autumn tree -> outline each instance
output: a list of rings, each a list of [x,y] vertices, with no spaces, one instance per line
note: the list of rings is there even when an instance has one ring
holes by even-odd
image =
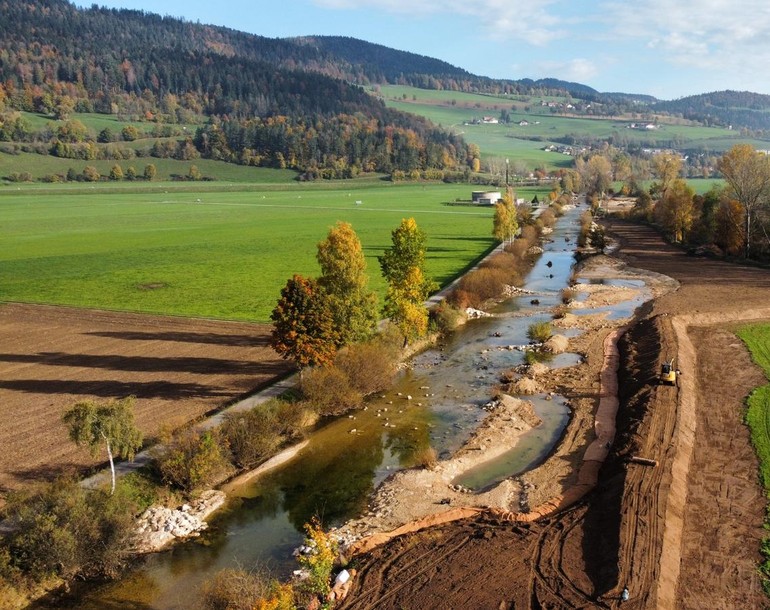
[[[405,344],[410,340],[421,336],[427,329],[427,310],[423,303],[437,287],[436,283],[425,277],[424,270],[427,235],[418,227],[414,218],[403,219],[399,227],[392,232],[392,245],[379,259],[383,275],[388,283],[388,288],[385,305],[385,313],[404,335]]]
[[[122,168],[119,164],[114,164],[111,168],[109,176],[110,180],[117,181],[123,180],[124,174]]]
[[[605,193],[609,190],[612,184],[612,165],[610,161],[606,156],[599,154],[594,154],[586,162],[582,159],[577,159],[576,164],[576,169],[580,176],[584,188],[588,195],[598,195],[603,197]]]
[[[715,224],[716,228],[714,238],[714,242],[727,253],[734,256],[740,253],[745,243],[744,226],[745,211],[740,203],[734,199],[728,199],[721,202],[715,213]]]
[[[143,175],[145,180],[152,181],[155,177],[157,173],[156,165],[152,164],[147,164],[144,169]]]
[[[731,193],[743,209],[743,220],[744,254],[747,259],[750,255],[754,220],[761,210],[767,207],[770,200],[770,159],[767,155],[757,152],[751,145],[743,144],[734,146],[721,157],[718,163],[718,167],[729,187]]]
[[[501,242],[512,241],[519,227],[518,221],[517,210],[514,202],[515,196],[511,193],[506,193],[502,200],[498,201],[495,205],[495,212],[493,220],[493,236]]]
[[[333,360],[339,340],[335,329],[334,318],[330,309],[328,296],[316,280],[298,275],[294,275],[282,290],[280,298],[271,315],[273,322],[271,345],[284,359],[291,359],[303,370],[306,366],[328,364]]]
[[[651,162],[653,174],[659,179],[657,190],[660,194],[660,198],[664,198],[674,181],[679,178],[682,167],[682,162],[681,157],[677,154],[668,152],[664,152],[653,155]]]
[[[70,438],[79,446],[86,445],[90,448],[92,455],[96,455],[100,446],[104,444],[109,459],[111,472],[111,495],[115,489],[115,472],[113,456],[133,460],[136,451],[142,446],[142,435],[134,421],[134,397],[128,397],[121,400],[101,404],[90,400],[78,402],[64,414],[63,419],[68,428]]]
[[[366,272],[366,262],[360,241],[350,223],[339,221],[329,232],[326,239],[318,244],[317,260],[321,268],[322,274],[317,283],[327,292],[328,305],[333,317],[339,347],[369,338],[375,332],[378,319],[378,307],[376,294],[368,289],[369,278]]]
[[[665,196],[655,205],[655,215],[657,220],[661,225],[673,238],[677,242],[685,241],[694,221],[694,190],[688,186],[686,180],[676,179],[668,187]]]

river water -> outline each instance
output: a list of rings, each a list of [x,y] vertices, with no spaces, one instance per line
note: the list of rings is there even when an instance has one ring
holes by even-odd
[[[501,372],[524,361],[523,352],[509,347],[527,343],[526,329],[534,322],[551,320],[548,309],[560,302],[560,290],[568,285],[578,231],[579,209],[572,209],[560,219],[542,255],[526,279],[525,288],[538,294],[514,297],[495,308],[494,317],[471,321],[455,333],[444,345],[417,356],[411,369],[402,373],[392,390],[368,402],[366,410],[335,420],[312,434],[309,444],[294,460],[235,491],[227,506],[210,521],[210,528],[200,538],[146,558],[118,581],[78,591],[74,599],[42,601],[36,608],[70,608],[91,609],[116,608],[171,610],[196,608],[201,584],[225,567],[251,568],[268,566],[280,578],[295,566],[291,553],[303,539],[303,524],[318,514],[327,526],[335,526],[364,512],[373,489],[394,470],[415,465],[415,455],[430,445],[445,457],[460,447],[486,413],[481,407],[492,397]],[[535,409],[545,423],[523,437],[517,448],[490,464],[476,469],[461,479],[464,485],[479,489],[535,466],[547,456],[567,425],[569,412],[562,398],[533,397]],[[549,366],[569,366],[578,360],[574,353],[556,356]]]

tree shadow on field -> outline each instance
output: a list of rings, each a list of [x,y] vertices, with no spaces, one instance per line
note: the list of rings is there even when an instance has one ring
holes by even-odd
[[[105,398],[122,398],[132,395],[139,399],[185,399],[228,398],[232,396],[233,392],[224,388],[192,383],[174,383],[165,381],[149,382],[125,382],[113,380],[104,380],[87,382],[60,380],[29,379],[0,381],[0,388],[10,390],[38,394],[67,394],[75,396],[95,396]]]
[[[53,464],[48,463],[29,468],[21,468],[13,470],[8,471],[17,481],[25,483],[48,482],[64,478],[73,478],[83,471],[83,466],[69,462]]]
[[[0,362],[23,363],[80,368],[93,368],[120,371],[147,372],[166,372],[214,375],[245,375],[252,376],[281,374],[286,368],[286,364],[278,359],[265,362],[242,361],[201,357],[158,357],[138,356],[71,354],[59,352],[41,352],[37,354],[0,354]]]
[[[154,332],[132,331],[95,331],[86,333],[87,335],[133,341],[156,341],[194,343],[239,347],[269,347],[269,337],[267,333],[255,335],[251,334],[228,334],[185,332]]]

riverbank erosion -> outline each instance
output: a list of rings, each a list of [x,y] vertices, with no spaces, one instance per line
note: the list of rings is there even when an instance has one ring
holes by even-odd
[[[757,570],[765,502],[756,478],[757,464],[742,418],[744,397],[762,378],[731,331],[733,321],[770,319],[766,301],[770,279],[767,271],[688,257],[664,243],[652,229],[613,221],[608,227],[622,245],[616,257],[598,259],[592,264],[649,270],[661,285],[618,341],[618,409],[615,434],[602,466],[596,468],[597,485],[569,506],[563,505],[544,518],[526,521],[486,510],[467,518],[400,536],[357,557],[359,575],[343,608],[512,608],[617,607],[623,587],[630,589],[629,608],[765,607]],[[599,437],[594,414],[601,396],[598,374],[604,342],[614,321],[595,319],[591,329],[572,339],[570,349],[585,355],[583,364],[548,375],[552,389],[569,399],[574,415],[559,447],[543,465],[520,477],[530,484],[530,506],[535,506],[576,486],[585,460],[587,442]],[[657,376],[661,362],[674,357],[683,374],[680,387],[658,385]]]

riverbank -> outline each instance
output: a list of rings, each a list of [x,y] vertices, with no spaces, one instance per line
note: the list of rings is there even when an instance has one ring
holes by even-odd
[[[568,351],[580,355],[580,363],[564,368],[530,367],[518,374],[525,378],[531,376],[536,386],[547,394],[562,397],[571,409],[571,417],[562,439],[543,463],[530,471],[507,479],[489,489],[476,493],[453,484],[453,480],[464,472],[516,447],[523,435],[537,425],[536,421],[522,417],[527,411],[525,400],[506,396],[502,401],[506,408],[491,412],[465,445],[449,459],[428,468],[401,471],[388,478],[377,490],[366,514],[343,525],[336,532],[351,553],[366,551],[394,536],[487,510],[508,515],[529,513],[531,507],[564,507],[565,498],[577,498],[586,492],[586,480],[596,481],[595,475],[613,440],[613,429],[608,425],[614,414],[597,417],[600,399],[617,399],[617,384],[601,383],[602,370],[607,368],[606,354],[611,351],[628,317],[610,317],[608,308],[627,302],[632,304],[629,314],[644,302],[676,289],[678,283],[664,276],[635,269],[607,256],[596,256],[583,261],[576,270],[580,282],[575,286],[580,299],[570,307],[570,312],[554,321],[554,326],[570,334],[580,331],[569,339]]]

